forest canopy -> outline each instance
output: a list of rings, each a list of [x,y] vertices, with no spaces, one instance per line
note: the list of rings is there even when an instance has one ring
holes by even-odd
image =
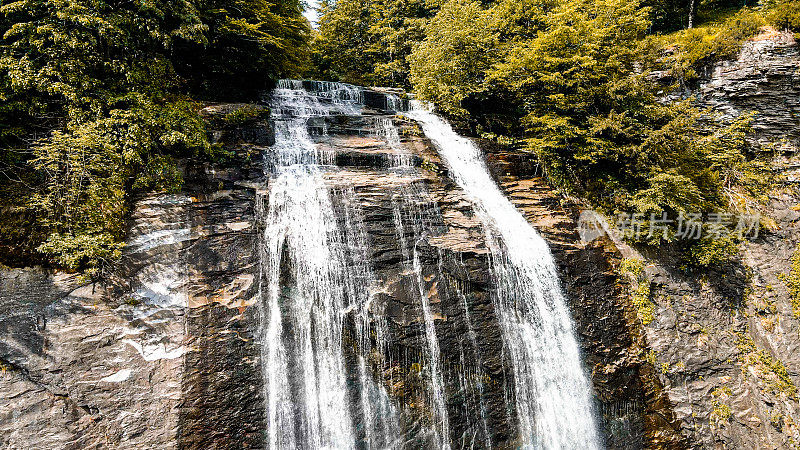
[[[179,0],[128,2],[112,0],[17,0],[0,5],[0,157],[0,250],[6,263],[48,262],[67,268],[94,271],[119,256],[126,212],[134,193],[149,189],[175,189],[181,182],[174,160],[185,155],[214,159],[220,152],[210,144],[204,122],[198,116],[196,99],[245,99],[268,87],[276,78],[297,73],[306,64],[309,27],[297,0]]]
[[[768,26],[800,32],[800,0],[762,0],[762,4],[746,6],[742,0],[343,0],[322,0],[317,30],[309,28],[300,0],[178,0],[127,2],[112,0],[20,0],[1,2],[0,21],[0,262],[8,264],[44,263],[94,273],[120,255],[126,215],[135,196],[145,191],[178,189],[182,181],[176,160],[187,157],[216,160],[225,154],[209,140],[205,122],[197,115],[201,101],[249,101],[271,86],[278,77],[301,76],[370,85],[402,87],[428,100],[466,132],[532,154],[552,183],[610,214],[622,211],[673,216],[690,211],[748,211],[770,178],[761,150],[746,143],[750,114],[728,123],[718,122],[690,101],[663,102],[664,93],[693,86],[705,65],[734,56],[744,41]],[[735,249],[735,242],[705,242],[684,250],[703,265]],[[673,241],[671,235],[652,245]]]
[[[335,5],[325,4],[317,40],[323,54],[330,54],[335,35],[343,47],[324,66],[328,76],[346,81],[407,85],[420,98],[430,102],[470,134],[530,152],[553,184],[611,215],[624,212],[647,217],[675,217],[689,213],[751,212],[771,177],[764,158],[767,152],[749,145],[746,138],[753,115],[745,114],[734,122],[720,122],[689,100],[672,102],[663,101],[666,92],[686,92],[697,81],[700,68],[719,60],[735,56],[742,43],[768,25],[798,31],[796,16],[800,3],[796,0],[774,0],[751,9],[738,0],[515,0],[426,2],[424,7],[408,9],[406,20],[392,15],[398,33],[424,37],[402,47],[385,44],[378,23],[391,5],[380,1],[340,0]],[[678,242],[673,231],[642,243],[652,245],[675,243],[687,257],[688,266],[704,266],[723,260],[736,251],[736,241]],[[394,61],[394,78],[374,76],[387,61]]]

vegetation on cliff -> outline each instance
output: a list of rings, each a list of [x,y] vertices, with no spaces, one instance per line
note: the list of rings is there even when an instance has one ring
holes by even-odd
[[[181,184],[175,158],[192,155],[213,158],[221,153],[209,141],[194,98],[245,97],[268,86],[276,77],[296,72],[305,63],[308,26],[297,0],[182,0],[131,2],[71,0],[22,0],[3,3],[0,11],[0,172],[5,180],[0,186],[0,253],[6,263],[52,262],[65,268],[95,270],[119,254],[127,206],[136,191],[155,188],[170,189]]]
[[[319,29],[312,44],[316,71],[311,73],[314,78],[341,80],[360,85],[411,87],[409,80],[409,57],[415,44],[424,39],[426,23],[436,11],[436,0],[323,0],[320,9]]]
[[[785,284],[788,292],[794,315],[796,318],[800,318],[800,246],[798,246],[791,258],[791,266],[789,273],[779,275],[779,277]]]
[[[94,270],[119,255],[126,211],[134,194],[148,189],[175,189],[181,182],[175,159],[187,156],[216,159],[222,153],[210,143],[196,100],[239,100],[252,98],[278,77],[299,74],[363,84],[410,88],[473,133],[535,154],[550,180],[566,191],[581,195],[610,214],[622,211],[673,218],[686,212],[749,211],[769,177],[757,153],[744,142],[750,115],[734,123],[718,124],[689,101],[666,103],[661,100],[673,87],[652,80],[655,72],[679,86],[692,85],[704,64],[734,55],[742,42],[767,25],[798,31],[798,0],[768,0],[754,8],[743,7],[739,0],[493,0],[327,0],[322,3],[318,31],[310,31],[299,0],[177,0],[131,3],[108,0],[17,0],[0,5],[0,175],[0,253],[5,264],[48,262],[69,268]],[[707,240],[682,245],[693,265],[710,265],[736,250],[736,240]],[[673,228],[669,233],[640,240],[652,244],[676,241]]]
[[[778,24],[786,14],[777,12],[794,2],[775,3],[754,9],[744,7],[738,2],[640,2],[628,0],[498,0],[492,1],[452,0],[430,6],[436,12],[424,27],[424,36],[407,57],[409,80],[414,92],[476,135],[533,153],[552,183],[570,193],[580,195],[608,214],[626,213],[678,222],[679,217],[700,213],[707,215],[752,212],[771,176],[759,150],[751,147],[745,138],[753,116],[745,115],[733,122],[720,122],[690,101],[664,102],[667,93],[695,82],[699,69],[714,61],[735,56],[742,43],[771,22]],[[631,237],[651,246],[674,243],[686,258],[687,266],[706,266],[723,261],[737,250],[736,238],[715,233],[700,240],[679,240],[673,225],[663,234]],[[340,10],[327,6],[321,24],[345,20]],[[350,80],[333,60],[330,72]],[[330,29],[322,26],[319,39],[333,39]],[[359,63],[366,72],[372,62],[367,54]],[[355,30],[360,24],[349,15],[349,26]],[[642,227],[649,230],[651,221],[645,220]]]

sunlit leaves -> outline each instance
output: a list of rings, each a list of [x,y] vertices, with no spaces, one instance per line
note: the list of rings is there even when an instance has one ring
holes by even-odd
[[[119,2],[114,0],[21,0],[0,5],[0,150],[0,171],[13,185],[0,187],[0,195],[37,219],[30,238],[34,243],[7,243],[6,227],[0,237],[0,247],[35,247],[56,264],[73,269],[96,270],[119,254],[125,215],[135,193],[150,189],[176,190],[181,181],[175,159],[190,156],[213,158],[221,154],[208,140],[206,127],[189,95],[221,93],[219,82],[232,87],[222,95],[245,92],[250,95],[280,75],[299,71],[308,30],[297,0],[183,0]],[[31,198],[27,205],[18,204],[23,197]]]

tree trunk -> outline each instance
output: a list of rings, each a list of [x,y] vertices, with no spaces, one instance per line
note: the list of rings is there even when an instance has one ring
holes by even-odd
[[[698,0],[690,0],[689,10],[688,15],[688,27],[689,29],[693,28],[695,16],[696,14],[696,1]]]

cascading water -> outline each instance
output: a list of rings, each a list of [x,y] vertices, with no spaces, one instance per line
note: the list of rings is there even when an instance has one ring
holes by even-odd
[[[497,290],[495,298],[496,311],[500,320],[505,344],[513,364],[517,415],[522,446],[528,448],[561,449],[592,449],[601,447],[594,419],[591,388],[581,362],[578,344],[574,334],[569,311],[561,289],[553,259],[546,243],[495,185],[483,161],[481,151],[469,140],[460,136],[443,120],[416,102],[407,115],[420,123],[427,137],[431,139],[450,169],[452,176],[473,200],[487,231],[487,238],[492,258],[492,268]]]
[[[412,156],[401,144],[398,130],[394,124],[392,118],[378,118],[374,121],[378,136],[385,140],[391,151],[389,155],[389,162],[390,168],[410,169],[412,165]]]
[[[425,219],[427,215],[420,206],[420,200],[425,196],[419,191],[419,186],[412,184],[411,188],[402,190],[403,201],[395,201],[393,214],[397,235],[407,270],[412,271],[415,279],[416,293],[410,293],[418,295],[423,315],[423,323],[427,346],[428,365],[429,393],[433,408],[435,427],[435,439],[438,446],[444,449],[449,449],[449,424],[443,379],[440,367],[440,359],[441,355],[429,299],[426,293],[417,245],[430,225]],[[412,210],[408,217],[413,218],[410,229],[413,242],[409,243],[406,238],[406,224],[402,212],[401,203],[411,205]],[[430,207],[434,205],[424,205]]]
[[[343,312],[346,306],[342,278],[348,275],[341,266],[342,256],[332,241],[338,237],[330,202],[319,175],[310,167],[294,166],[288,168],[273,181],[270,191],[265,235],[269,284],[267,295],[269,316],[265,339],[267,383],[270,448],[294,448],[296,442],[302,442],[301,448],[320,448],[325,447],[348,448],[355,442],[348,408],[341,408],[348,403],[344,362],[341,353]],[[293,269],[293,289],[287,292],[280,288],[280,271],[285,249]],[[302,412],[295,416],[293,396],[295,392],[302,400]],[[294,380],[285,368],[293,364],[303,376]],[[300,424],[296,424],[294,417],[300,417]],[[290,354],[297,359],[291,362]]]
[[[446,161],[457,182],[472,199],[486,232],[496,295],[492,314],[477,298],[461,274],[469,271],[441,238],[452,231],[427,185],[433,179],[414,166],[415,159],[389,113],[405,102],[388,94],[384,101],[349,84],[283,80],[270,96],[276,142],[265,156],[268,193],[256,207],[265,229],[261,240],[260,313],[267,447],[272,449],[435,448],[517,445],[527,448],[599,448],[592,416],[592,401],[569,316],[547,245],[497,189],[481,161],[479,151],[433,114],[420,109],[406,113],[419,122]],[[360,161],[377,150],[385,155],[389,166],[349,169],[332,165],[337,161]],[[392,295],[394,304],[414,305],[410,322],[395,314],[389,327],[386,300],[376,301],[376,295]],[[385,261],[373,270],[371,258],[386,254],[388,248],[400,253],[389,272]],[[493,319],[504,342],[481,331]],[[501,356],[485,353],[486,346],[503,352],[512,363],[507,373]],[[381,207],[381,194],[388,204],[388,214],[362,210]],[[507,395],[505,374],[513,372],[513,395]],[[385,224],[390,226],[396,240],[387,245]],[[382,111],[363,112],[365,99]],[[401,335],[415,339],[393,349]],[[471,313],[479,313],[480,325],[472,323]],[[373,177],[356,190],[355,181]],[[474,221],[473,229],[480,235],[481,221]],[[450,208],[447,217],[461,216]],[[458,200],[466,212],[469,202]],[[386,143],[376,147],[375,136]],[[383,243],[371,248],[373,238]]]
[[[367,315],[370,299],[371,274],[363,253],[363,240],[356,214],[343,201],[345,226],[340,225],[332,193],[325,183],[322,165],[331,159],[317,150],[308,133],[308,122],[311,118],[334,114],[354,114],[360,110],[360,92],[351,86],[334,83],[322,83],[312,86],[313,94],[303,88],[303,82],[282,81],[273,93],[271,104],[275,119],[276,142],[268,156],[269,198],[262,214],[265,225],[261,254],[261,337],[268,448],[311,449],[381,448],[389,446],[396,434],[394,412],[387,396],[368,374],[364,360],[367,346],[363,345],[359,356],[360,402],[348,387],[348,371],[344,349],[346,314],[356,311],[356,341],[367,342],[371,330]],[[379,346],[381,330],[375,330]]]

